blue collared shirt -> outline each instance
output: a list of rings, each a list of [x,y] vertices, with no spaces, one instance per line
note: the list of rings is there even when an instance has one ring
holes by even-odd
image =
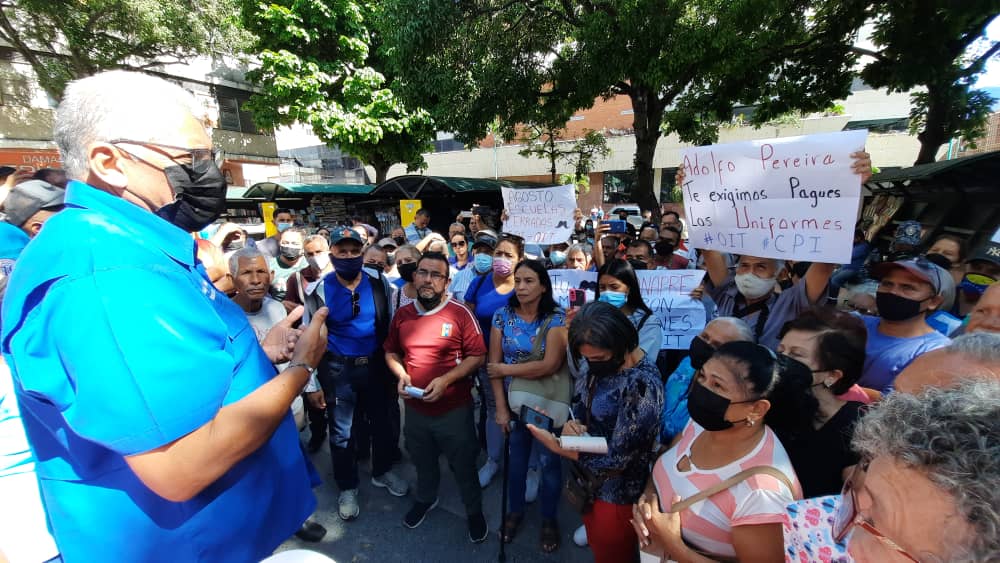
[[[2,350],[10,366],[27,435],[37,461],[36,467],[53,534],[66,562],[117,559],[124,561],[247,561],[263,559],[298,528],[316,506],[292,416],[286,416],[270,439],[189,502],[170,503],[147,488],[128,467],[124,456],[146,452],[175,441],[212,420],[222,407],[240,400],[276,375],[240,308],[215,290],[195,256],[195,246],[189,234],[129,202],[76,181],[69,184],[65,209],[51,219],[20,256],[3,304]]]

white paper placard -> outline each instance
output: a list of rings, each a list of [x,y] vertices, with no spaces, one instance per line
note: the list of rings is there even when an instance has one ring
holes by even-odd
[[[850,171],[853,161],[850,154],[864,149],[867,131],[859,130],[688,148],[684,150],[682,161],[685,172],[683,194],[690,235],[690,244],[697,248],[763,257],[843,264],[850,262],[854,229],[861,198],[860,176]]]
[[[575,190],[573,184],[555,187],[522,189],[501,188],[507,219],[502,226],[505,232],[521,236],[528,242],[539,244],[554,244],[566,242],[572,234],[574,225],[573,214],[576,204]]]

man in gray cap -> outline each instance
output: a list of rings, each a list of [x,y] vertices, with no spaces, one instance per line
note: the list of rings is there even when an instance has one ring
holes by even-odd
[[[42,180],[29,180],[16,185],[11,191],[4,202],[3,209],[6,214],[6,222],[11,224],[21,229],[30,237],[36,236],[46,221],[63,208],[64,202],[65,190]]]
[[[922,257],[913,259],[881,263],[872,269],[872,276],[880,282],[876,295],[876,303],[880,318],[863,316],[867,331],[866,357],[859,385],[877,390],[884,393],[891,390],[896,376],[918,356],[928,351],[947,346],[951,341],[926,323],[927,316],[939,308],[943,301],[942,293],[943,276],[949,275],[946,271]]]

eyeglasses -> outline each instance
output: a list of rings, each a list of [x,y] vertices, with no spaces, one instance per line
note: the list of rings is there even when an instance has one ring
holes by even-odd
[[[841,543],[854,526],[858,526],[874,537],[887,548],[897,553],[908,560],[915,563],[919,563],[917,559],[908,553],[891,539],[886,536],[863,518],[857,508],[857,496],[855,490],[855,484],[860,483],[867,471],[869,460],[857,465],[849,479],[845,481],[841,496],[841,501],[833,523],[833,537],[836,542]]]
[[[352,318],[356,318],[360,312],[360,292],[352,292],[351,300],[352,310]]]
[[[429,278],[436,282],[441,281],[447,279],[447,275],[443,274],[439,272],[429,271],[425,269],[420,269],[415,272],[415,277],[419,276],[420,277]]]
[[[162,154],[172,161],[189,157],[192,162],[210,160],[214,161],[217,165],[221,165],[224,155],[223,151],[217,151],[213,149],[182,147],[152,142],[127,139],[116,139],[109,141],[112,145],[125,144],[132,144],[146,147]],[[166,149],[176,151],[184,151],[179,155],[174,155],[164,150],[159,149]],[[132,154],[141,160],[146,160],[128,151]]]

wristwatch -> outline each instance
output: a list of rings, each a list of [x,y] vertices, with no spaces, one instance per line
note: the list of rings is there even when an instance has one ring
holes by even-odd
[[[302,367],[307,370],[309,376],[312,377],[317,368],[311,366],[305,362],[299,361],[297,362],[293,362],[288,365],[286,369],[289,369],[297,367]]]

